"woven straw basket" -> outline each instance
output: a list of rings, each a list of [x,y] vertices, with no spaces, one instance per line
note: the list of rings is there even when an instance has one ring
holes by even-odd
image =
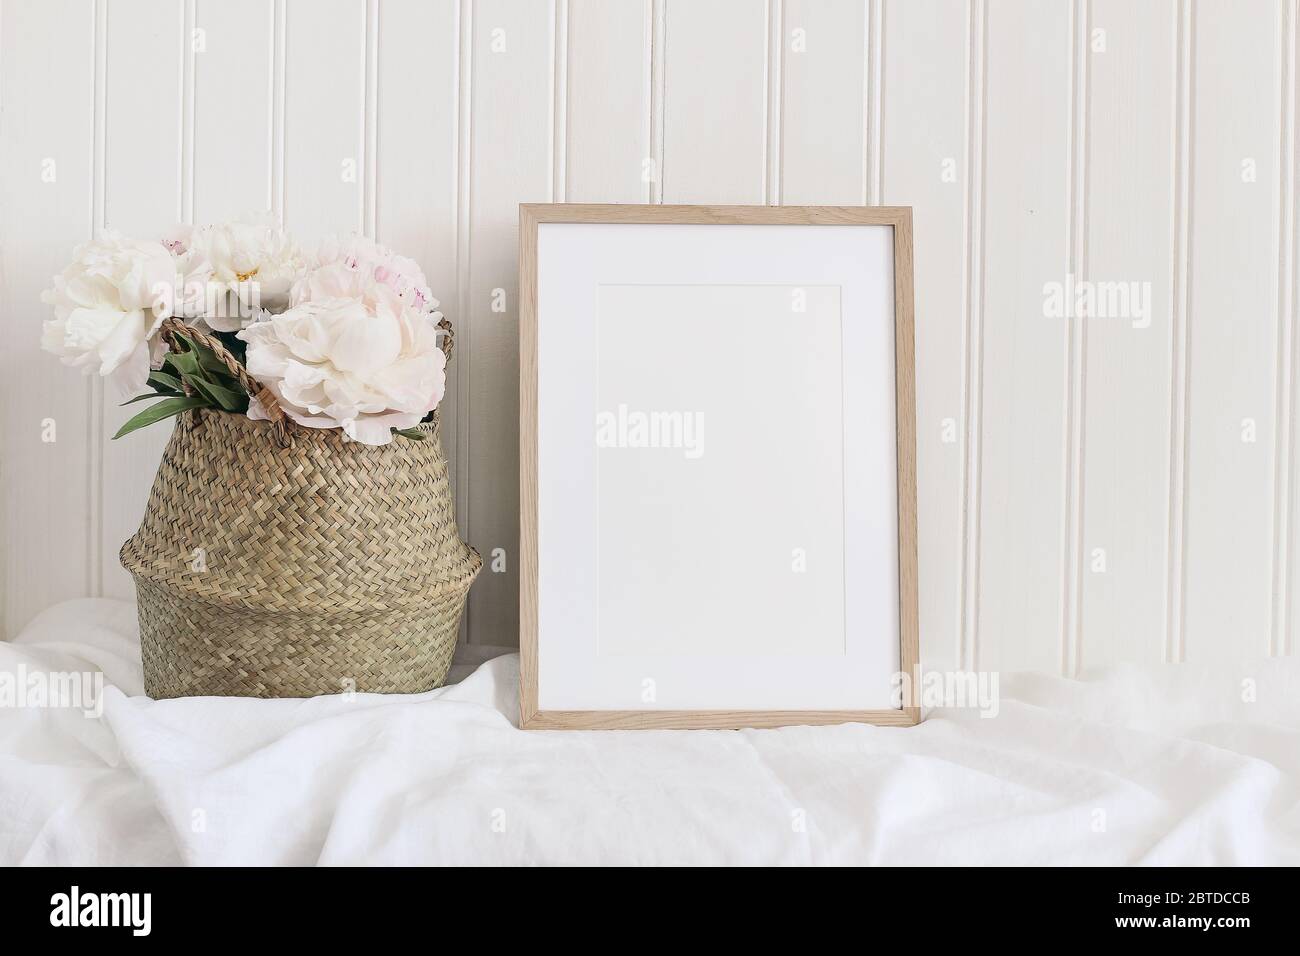
[[[458,535],[436,417],[421,428],[426,441],[397,437],[385,447],[343,441],[340,431],[295,427],[283,415],[270,392],[254,382],[218,341],[169,319],[163,334],[179,332],[213,349],[268,410],[274,421],[253,421],[244,416],[203,408],[182,413],[168,442],[139,531],[121,549],[121,560],[136,582],[146,692],[155,699],[189,696],[305,697],[344,691],[416,693],[441,685],[450,666],[463,605],[482,560]],[[444,351],[451,356],[450,326],[444,319]]]

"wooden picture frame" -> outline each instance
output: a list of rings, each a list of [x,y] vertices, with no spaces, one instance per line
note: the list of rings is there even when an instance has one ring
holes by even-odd
[[[525,729],[620,729],[759,728],[789,725],[862,722],[906,727],[920,721],[915,695],[905,692],[917,683],[919,653],[917,592],[912,220],[910,207],[818,207],[520,204],[520,221],[520,604],[520,726]],[[893,676],[904,689],[899,706],[858,709],[633,709],[545,709],[540,705],[539,662],[539,277],[539,228],[547,224],[775,226],[823,227],[879,226],[892,228],[893,357],[896,470],[898,671]],[[666,328],[654,334],[669,335]]]

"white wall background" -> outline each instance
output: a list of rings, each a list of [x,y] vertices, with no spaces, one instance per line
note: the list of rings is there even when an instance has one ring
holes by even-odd
[[[108,440],[124,416],[101,389],[39,352],[40,293],[77,243],[103,225],[143,234],[269,206],[304,235],[361,229],[419,259],[458,329],[458,352],[444,415],[462,526],[479,551],[507,550],[508,573],[483,573],[471,596],[469,640],[486,645],[515,643],[517,498],[516,204],[522,201],[909,204],[915,207],[922,643],[930,666],[1029,667],[1064,673],[1103,663],[1294,653],[1297,587],[1297,254],[1297,0],[249,0],[0,0],[0,279],[4,629],[11,635],[48,603],[85,594],[131,595],[116,551],[137,525],[167,429]],[[1066,278],[1151,283],[1151,323],[1045,318],[1042,285]],[[56,421],[57,442],[42,442],[44,420]],[[506,312],[492,311],[494,289],[504,289]]]

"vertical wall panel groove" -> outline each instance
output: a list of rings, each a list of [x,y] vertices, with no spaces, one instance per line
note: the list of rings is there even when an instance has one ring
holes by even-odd
[[[1065,368],[1064,501],[1062,606],[1063,610],[1061,675],[1070,676],[1077,668],[1079,659],[1082,540],[1084,423],[1086,378],[1085,373],[1087,324],[1077,315],[1069,317]],[[1070,116],[1067,181],[1068,269],[1079,280],[1087,280],[1086,261],[1086,189],[1088,90],[1088,0],[1073,0],[1071,7],[1070,53]]]
[[[195,56],[196,0],[185,0],[184,12],[180,42],[182,50],[182,82],[180,161],[181,168],[179,206],[182,222],[192,224],[194,219],[195,84]]]
[[[362,74],[363,96],[362,135],[364,183],[362,193],[361,221],[363,234],[376,239],[378,232],[377,193],[378,187],[378,81],[379,59],[379,0],[367,0],[365,15],[365,41]]]
[[[469,290],[470,275],[473,136],[473,103],[472,90],[474,26],[472,0],[460,0],[457,17],[458,54],[457,73],[457,180],[456,225],[457,301],[456,327],[457,335],[456,377],[457,395],[456,462],[456,511],[462,537],[469,541],[471,508],[470,487],[470,357],[473,353],[473,334],[470,321]],[[467,602],[463,614],[461,628],[464,640],[468,643],[472,606]]]
[[[1290,20],[1288,55],[1290,86],[1288,92],[1290,107],[1286,119],[1288,140],[1290,144],[1291,191],[1289,208],[1291,256],[1290,272],[1291,284],[1289,295],[1292,357],[1292,395],[1290,401],[1290,431],[1288,510],[1286,553],[1288,576],[1283,585],[1287,594],[1287,606],[1275,653],[1286,655],[1295,654],[1294,633],[1298,570],[1296,564],[1296,537],[1300,530],[1295,516],[1300,512],[1296,499],[1300,486],[1296,479],[1297,440],[1294,432],[1300,419],[1296,407],[1300,394],[1295,382],[1296,369],[1300,361],[1300,242],[1300,0],[1290,0],[1289,15]]]
[[[765,79],[767,101],[765,135],[765,202],[769,205],[780,205],[782,201],[782,116],[784,105],[784,88],[782,78],[782,65],[785,40],[782,0],[767,0],[767,53]]]
[[[861,38],[863,53],[861,81],[863,109],[861,118],[862,154],[861,200],[862,205],[872,205],[873,167],[876,161],[875,151],[872,146],[873,136],[873,115],[869,105],[872,101],[872,93],[876,86],[872,74],[876,59],[872,54],[872,45],[875,35],[873,27],[872,5],[876,0],[867,0],[867,6],[863,20]]]
[[[271,114],[269,151],[270,159],[270,196],[271,208],[279,221],[284,222],[285,125],[285,112],[287,13],[286,0],[274,0],[273,13],[273,45],[270,82],[271,91],[270,102]]]
[[[1294,363],[1295,304],[1292,298],[1295,279],[1294,274],[1296,166],[1297,162],[1295,136],[1296,2],[1285,0],[1279,7],[1281,59],[1279,191],[1282,203],[1279,218],[1277,380],[1276,391],[1274,520],[1273,535],[1274,561],[1269,653],[1275,657],[1284,653],[1290,618],[1290,556],[1294,458],[1293,413],[1295,401]]]
[[[984,338],[983,334],[985,150],[987,99],[985,68],[987,57],[987,11],[984,0],[972,0],[968,17],[969,46],[968,50],[966,162],[966,256],[964,272],[964,350],[966,358],[963,392],[963,421],[966,432],[966,453],[963,471],[963,493],[960,624],[957,660],[960,667],[973,669],[979,666],[979,626],[981,531],[982,414]]]
[[[553,23],[552,118],[552,174],[551,201],[558,203],[567,202],[568,167],[567,162],[569,93],[568,88],[568,25],[569,5],[568,0],[553,0],[552,13]]]
[[[654,203],[658,168],[655,164],[652,174],[648,172],[646,163],[656,164],[655,147],[657,134],[655,113],[658,93],[655,87],[656,65],[656,41],[655,32],[657,23],[656,0],[642,0],[643,17],[641,62],[642,66],[642,90],[641,94],[642,140],[645,145],[645,155],[641,157],[640,173],[642,189],[637,198],[639,202]]]
[[[88,594],[103,596],[104,474],[102,437],[104,430],[104,388],[101,380],[91,380],[88,389],[89,406],[85,439],[89,450],[88,482],[90,537],[89,579],[87,583]],[[96,0],[94,7],[94,61],[91,220],[90,237],[94,238],[105,226],[107,63],[107,0]]]
[[[883,203],[883,160],[884,148],[883,129],[884,93],[883,89],[885,52],[884,37],[884,0],[868,0],[866,33],[868,42],[865,58],[865,74],[868,78],[867,117],[867,151],[870,158],[868,174],[866,178],[866,203],[871,206]]]
[[[648,202],[656,204],[663,204],[663,181],[665,165],[664,134],[664,102],[666,91],[665,51],[666,45],[666,0],[652,0],[650,42],[650,157],[653,162],[653,177],[648,188]]]
[[[1176,28],[1177,58],[1177,127],[1174,158],[1175,209],[1173,251],[1173,296],[1171,300],[1171,400],[1170,535],[1168,551],[1168,629],[1166,661],[1175,662],[1184,660],[1183,623],[1185,614],[1186,548],[1187,420],[1190,408],[1189,358],[1190,342],[1188,330],[1191,295],[1191,182],[1193,170],[1191,155],[1194,87],[1192,81],[1194,66],[1194,8],[1190,0],[1180,0]]]
[[[92,102],[93,128],[91,181],[91,238],[105,226],[105,163],[104,156],[106,133],[105,129],[107,80],[107,0],[95,0],[93,36],[94,62]]]

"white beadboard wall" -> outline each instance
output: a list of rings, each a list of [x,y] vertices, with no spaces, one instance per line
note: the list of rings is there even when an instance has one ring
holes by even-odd
[[[1117,661],[1206,660],[1295,652],[1300,482],[1297,467],[1300,255],[1297,165],[1299,0],[417,0],[0,0],[0,375],[4,633],[12,635],[49,603],[84,595],[130,596],[116,553],[141,516],[166,429],[108,440],[123,417],[98,382],[76,377],[39,351],[40,293],[76,243],[104,226],[144,234],[269,206],[305,235],[360,230],[421,260],[459,333],[444,419],[462,529],[490,563],[501,548],[505,571],[485,570],[471,594],[467,641],[484,646],[516,643],[517,425],[516,204],[526,201],[913,205],[915,213],[922,654],[929,667],[1031,668],[1065,674]],[[1067,278],[1150,283],[1151,323],[1045,318],[1042,285]]]

